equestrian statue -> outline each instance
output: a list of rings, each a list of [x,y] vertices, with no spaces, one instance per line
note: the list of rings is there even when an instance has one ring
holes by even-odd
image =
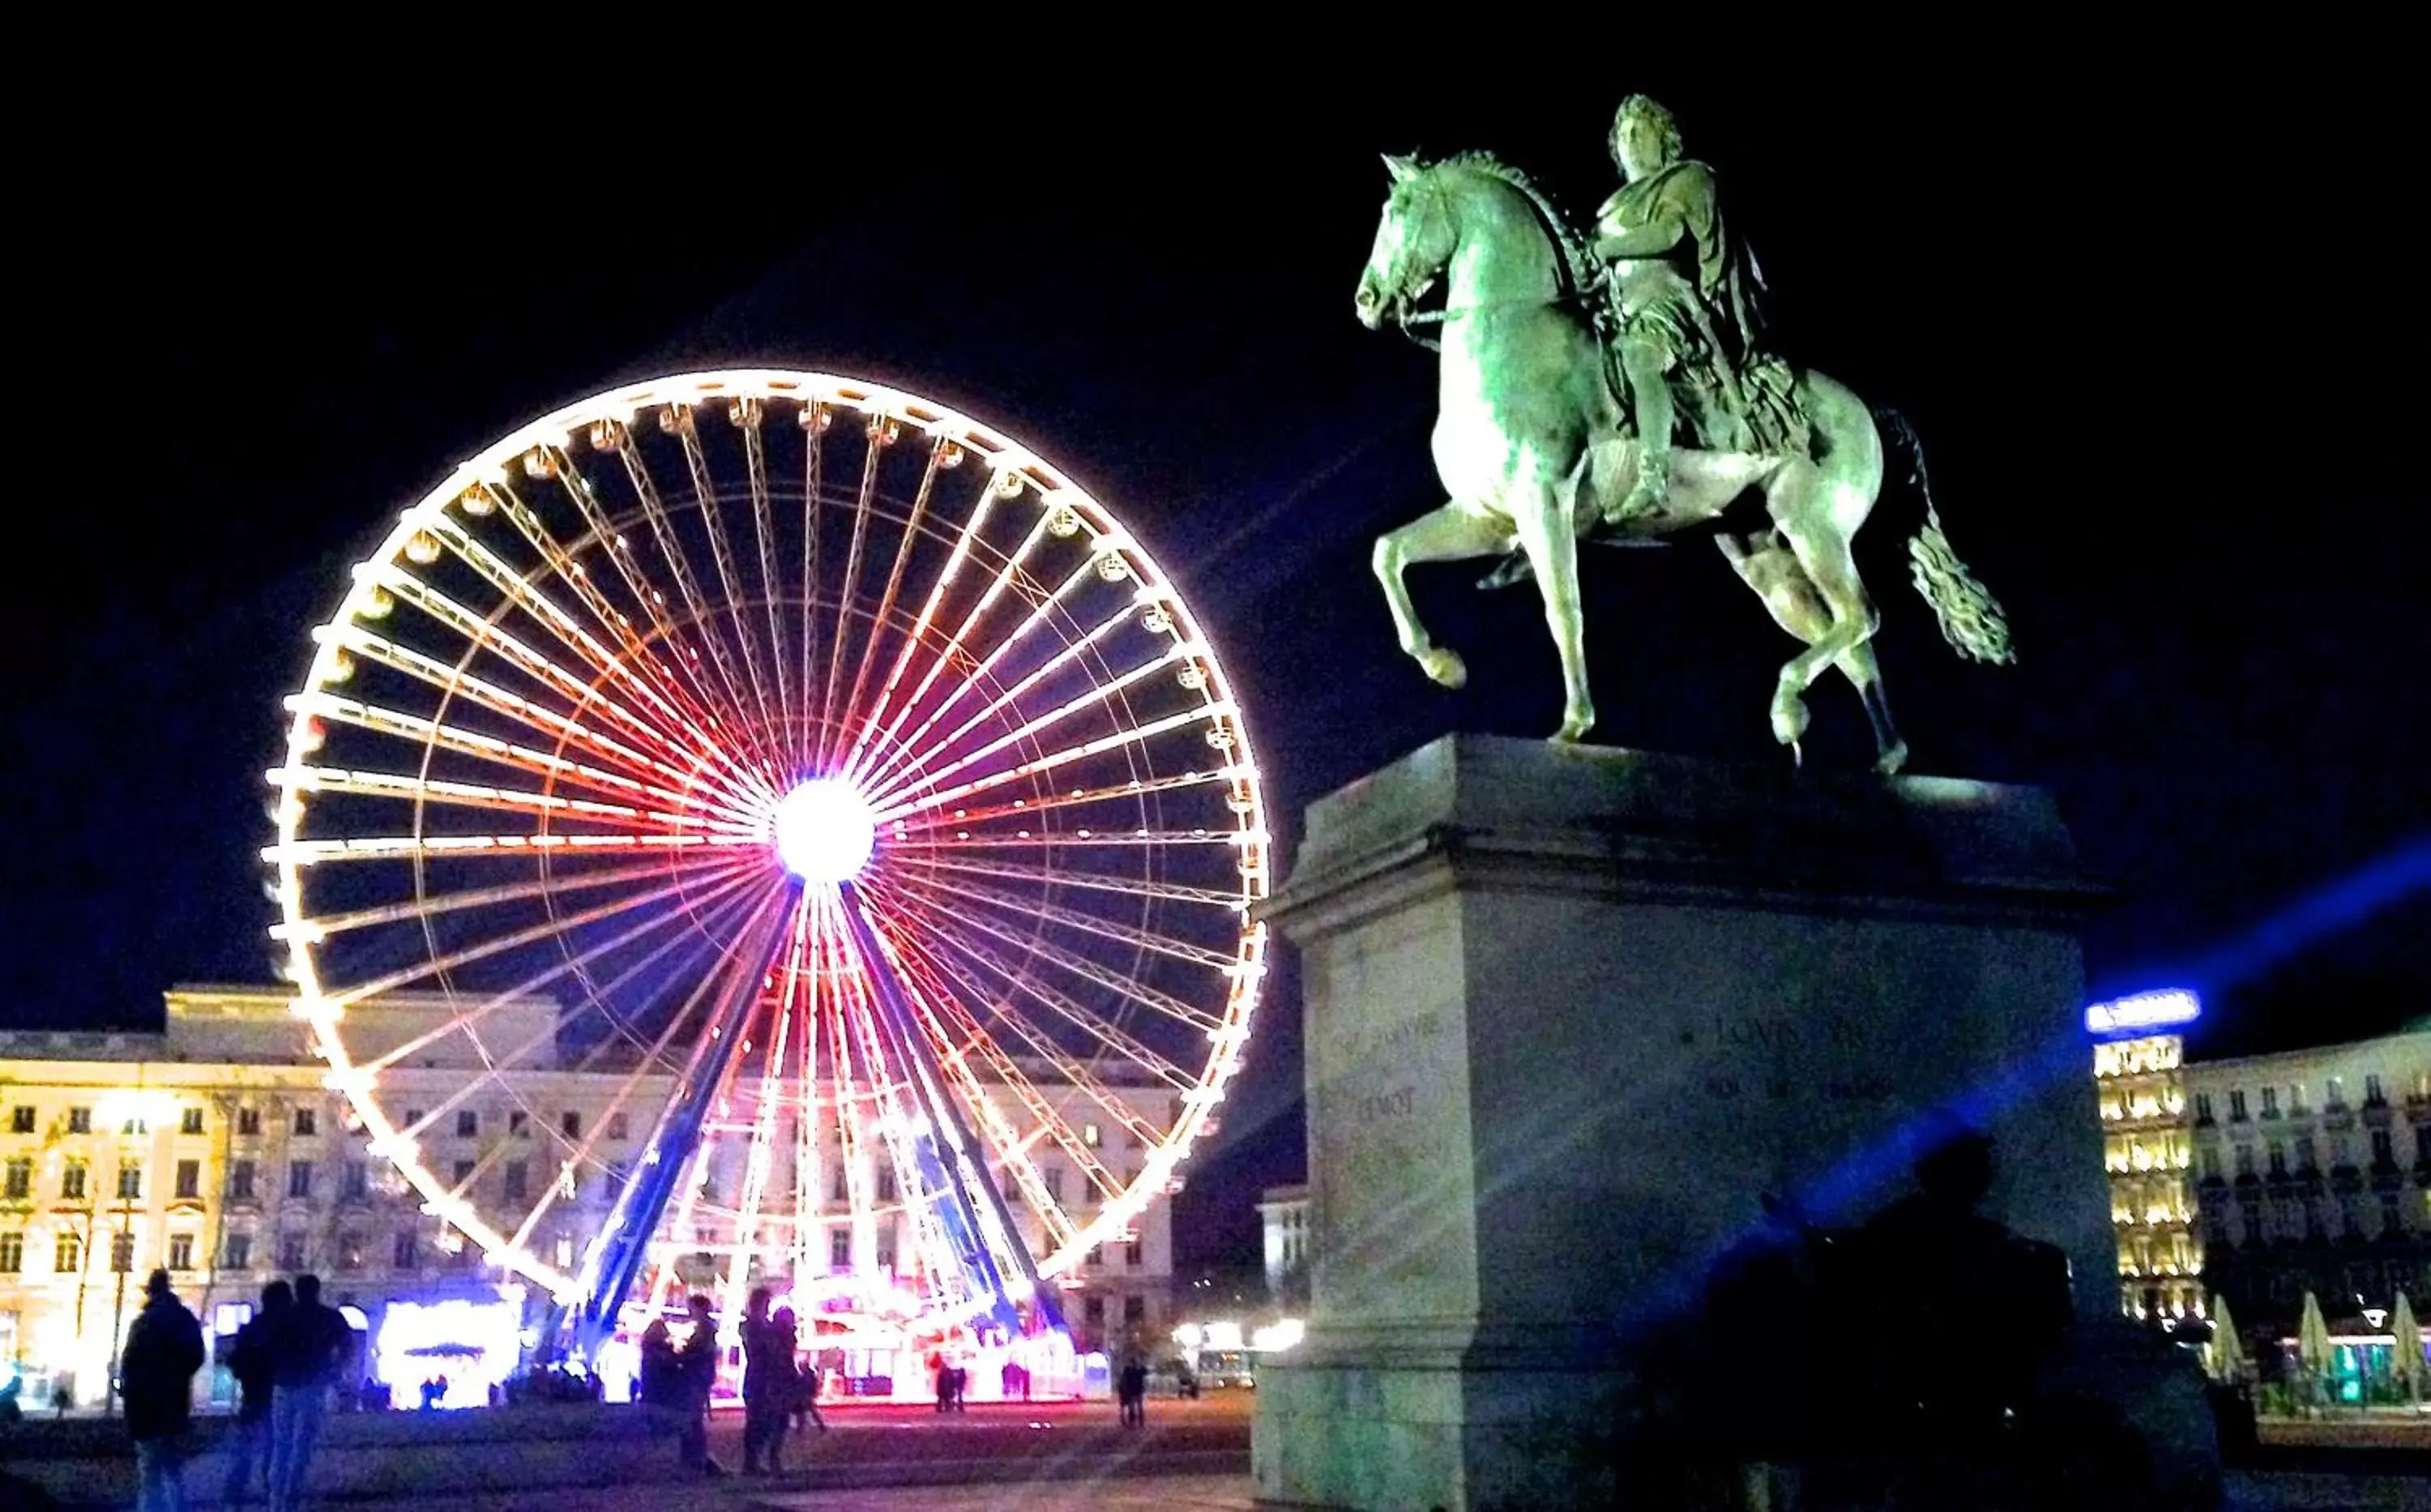
[[[1427,635],[1402,580],[1409,563],[1506,556],[1482,587],[1535,580],[1560,658],[1567,699],[1555,742],[1578,742],[1596,723],[1585,666],[1578,580],[1579,542],[1642,543],[1708,525],[1732,566],[1803,649],[1782,667],[1769,713],[1773,736],[1796,754],[1809,719],[1802,694],[1830,666],[1857,688],[1876,736],[1878,771],[1896,772],[1905,760],[1870,643],[1879,622],[1850,549],[1880,492],[1885,449],[1875,412],[1841,383],[1769,353],[1760,342],[1755,265],[1728,235],[1711,168],[1685,156],[1671,114],[1641,94],[1620,105],[1609,144],[1624,184],[1600,209],[1591,240],[1575,236],[1541,192],[1516,169],[1480,153],[1430,162],[1387,156],[1391,188],[1355,297],[1361,322],[1439,328],[1439,409],[1431,446],[1449,501],[1376,542],[1373,562],[1404,649],[1436,683],[1457,689],[1467,678],[1462,657]],[[2003,610],[1952,551],[1927,489],[1925,523],[1909,544],[1914,580],[1959,655],[1994,664],[2013,661]],[[1762,502],[1759,529],[1739,529],[1724,512],[1751,493]],[[1923,487],[1921,459],[1903,420],[1883,414]],[[1441,311],[1416,308],[1441,282]]]

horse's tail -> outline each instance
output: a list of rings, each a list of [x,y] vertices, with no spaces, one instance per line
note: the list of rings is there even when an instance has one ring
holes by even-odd
[[[1921,445],[1907,418],[1895,409],[1875,412],[1886,436],[1908,459],[1909,479],[1926,503],[1925,524],[1908,542],[1914,585],[1934,610],[1946,640],[1961,657],[1994,664],[2012,664],[2015,660],[2005,615],[1998,600],[1977,580],[1951,546],[1945,534],[1931,493]]]

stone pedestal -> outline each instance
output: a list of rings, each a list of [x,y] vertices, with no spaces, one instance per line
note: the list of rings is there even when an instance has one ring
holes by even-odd
[[[1315,804],[1291,878],[1267,911],[1300,951],[1306,1013],[1312,1268],[1310,1335],[1299,1351],[1261,1371],[1254,1458],[1260,1497],[1272,1504],[1403,1509],[1564,1506],[1588,1494],[1563,1448],[1632,1373],[1632,1342],[1689,1309],[1712,1260],[1756,1223],[1763,1193],[1797,1194],[1819,1220],[1853,1220],[1909,1189],[1910,1134],[1922,1116],[1953,1111],[1995,1135],[2002,1168],[1986,1214],[2069,1252],[2081,1314],[2115,1309],[2116,1254],[2082,1012],[2077,921],[2094,899],[2050,798],[2037,790],[1925,778],[1820,774],[1456,734]]]

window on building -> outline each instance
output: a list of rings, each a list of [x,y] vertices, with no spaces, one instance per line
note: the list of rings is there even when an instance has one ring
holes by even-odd
[[[476,1110],[458,1110],[455,1119],[455,1134],[460,1138],[478,1137],[478,1117]]]
[[[258,1136],[260,1132],[260,1113],[257,1107],[246,1106],[238,1108],[236,1118],[236,1133],[241,1136]]]
[[[193,1235],[187,1234],[174,1234],[169,1236],[167,1246],[167,1268],[176,1271],[191,1270],[193,1267]]]
[[[0,1274],[17,1274],[22,1272],[25,1236],[22,1232],[0,1233]]]
[[[250,1235],[243,1234],[230,1234],[223,1240],[223,1268],[241,1271],[250,1268],[252,1244]]]
[[[83,1240],[75,1234],[63,1232],[57,1236],[54,1247],[54,1271],[60,1273],[75,1273],[83,1268]]]
[[[255,1196],[256,1163],[248,1158],[230,1162],[226,1194],[233,1201],[251,1201]]]
[[[31,1104],[19,1104],[12,1107],[10,1113],[10,1133],[20,1134],[28,1134],[36,1132],[36,1110]]]
[[[300,1233],[281,1234],[278,1244],[277,1262],[279,1268],[293,1272],[306,1268],[308,1248],[306,1235]]]
[[[121,1231],[112,1234],[110,1249],[110,1269],[117,1273],[129,1273],[134,1268],[135,1247],[135,1237],[132,1233]]]
[[[508,1133],[511,1137],[527,1140],[529,1136],[528,1113],[519,1109],[511,1111],[508,1116]]]
[[[2266,1086],[2261,1089],[2261,1109],[2263,1117],[2279,1117],[2278,1094],[2276,1086]]]
[[[29,1157],[18,1157],[8,1160],[5,1169],[5,1198],[11,1201],[22,1201],[30,1199],[32,1191],[33,1163]]]
[[[68,1117],[68,1132],[72,1134],[90,1134],[92,1130],[92,1111],[90,1107],[71,1107]]]
[[[393,1244],[393,1267],[400,1270],[413,1270],[419,1268],[418,1235],[410,1230],[394,1234]]]
[[[568,1139],[579,1139],[581,1133],[582,1122],[580,1114],[574,1110],[565,1110],[561,1117],[561,1130],[563,1136]]]
[[[63,1199],[83,1200],[87,1194],[89,1176],[89,1166],[84,1160],[71,1159],[66,1162],[63,1168],[61,1182],[61,1195]]]
[[[2198,1092],[2194,1098],[2196,1121],[2200,1123],[2209,1123],[2215,1121],[2211,1095],[2207,1092]]]
[[[309,1137],[317,1135],[317,1111],[310,1108],[296,1108],[292,1114],[292,1134],[297,1137]]]
[[[342,1175],[341,1198],[360,1201],[367,1198],[369,1184],[369,1164],[362,1161],[348,1161],[344,1168]]]
[[[628,1115],[622,1110],[610,1115],[607,1122],[606,1136],[612,1141],[620,1141],[629,1138],[629,1123]]]
[[[129,1162],[119,1166],[117,1173],[117,1197],[123,1201],[138,1201],[143,1197],[143,1168],[140,1163]]]
[[[848,1231],[838,1229],[830,1231],[830,1268],[848,1268],[851,1262],[851,1236]]]
[[[521,1201],[528,1199],[528,1165],[527,1161],[517,1160],[506,1164],[503,1181],[503,1195],[507,1201]]]
[[[2244,1120],[2248,1118],[2247,1102],[2245,1092],[2242,1088],[2230,1090],[2230,1117],[2233,1121]]]
[[[299,1160],[291,1163],[288,1169],[287,1196],[292,1199],[310,1199],[312,1195],[313,1174],[313,1162],[307,1160]]]
[[[453,1164],[452,1186],[461,1190],[472,1182],[475,1169],[475,1162],[468,1160],[458,1160]]]
[[[187,1135],[198,1135],[204,1133],[204,1109],[198,1105],[185,1107],[181,1112],[180,1134]]]
[[[174,1194],[178,1199],[191,1200],[199,1198],[201,1162],[197,1159],[182,1159],[176,1164]]]

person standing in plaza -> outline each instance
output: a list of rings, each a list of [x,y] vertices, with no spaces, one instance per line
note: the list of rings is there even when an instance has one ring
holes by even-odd
[[[713,1478],[726,1472],[710,1454],[707,1436],[708,1414],[715,1380],[718,1352],[717,1327],[710,1297],[696,1292],[688,1299],[692,1334],[676,1355],[677,1384],[683,1420],[679,1443],[684,1465]]]
[[[295,1278],[294,1301],[273,1337],[270,1493],[271,1512],[293,1512],[301,1504],[329,1393],[351,1349],[351,1331],[342,1315],[320,1302],[320,1278],[309,1273]]]
[[[120,1363],[120,1388],[127,1430],[137,1451],[139,1512],[185,1512],[182,1466],[191,1421],[192,1380],[206,1357],[200,1327],[193,1313],[176,1299],[166,1270],[155,1269],[146,1282],[144,1305],[129,1330]]]
[[[226,1436],[228,1462],[223,1485],[223,1502],[230,1510],[243,1505],[258,1470],[265,1498],[269,1495],[268,1436],[274,1391],[277,1335],[293,1301],[293,1287],[284,1280],[274,1280],[263,1287],[260,1310],[237,1332],[226,1362],[240,1390],[239,1409]]]

